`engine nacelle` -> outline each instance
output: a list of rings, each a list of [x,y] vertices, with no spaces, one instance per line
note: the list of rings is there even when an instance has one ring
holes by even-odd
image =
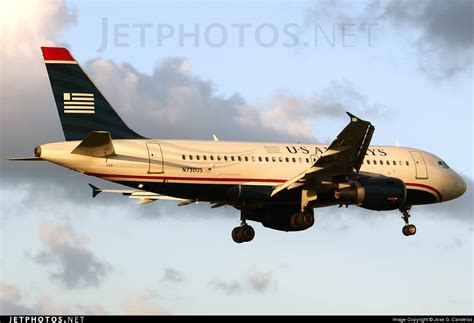
[[[404,182],[399,179],[390,177],[384,177],[382,178],[364,178],[352,184],[351,186],[336,190],[335,194],[335,198],[343,204],[356,204],[359,206],[367,209],[380,211],[385,210],[393,210],[398,209],[404,205],[406,197],[406,188]]]

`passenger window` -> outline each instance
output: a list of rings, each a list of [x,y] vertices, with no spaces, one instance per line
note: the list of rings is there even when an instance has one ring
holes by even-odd
[[[309,158],[306,158],[306,163],[309,163]]]
[[[227,156],[224,156],[224,160],[227,161],[228,160]]]
[[[241,156],[236,157],[238,158],[238,161],[241,161]]]
[[[276,158],[274,157],[272,157],[272,162],[276,162]]]
[[[198,155],[196,155],[196,160],[200,160],[200,156]]]
[[[303,163],[303,158],[299,158],[299,162],[302,163]]]
[[[370,164],[370,160],[367,160],[366,162],[369,166]]]
[[[185,160],[186,159],[185,155],[182,155],[182,159]]]
[[[189,155],[189,159],[192,160],[193,160],[193,159],[192,155]]]
[[[383,161],[384,160],[380,160],[380,165],[383,165],[384,164]]]
[[[265,157],[265,161],[268,162],[269,162],[269,158],[267,157]]]
[[[396,162],[397,161],[393,160],[393,165],[396,166]]]
[[[399,161],[399,165],[402,166],[402,161]]]
[[[256,157],[254,156],[251,157],[253,162],[257,161],[256,160]]]
[[[259,162],[262,162],[262,157],[259,156],[258,158]]]
[[[203,155],[203,160],[207,160],[207,159],[206,155]]]
[[[408,165],[409,167],[409,162],[408,161],[405,162],[407,167]]]
[[[279,162],[283,162],[283,157],[279,157]]]
[[[213,161],[214,160],[214,156],[212,155],[210,155],[210,160]]]
[[[293,157],[292,160],[294,164],[296,162],[296,158]]]
[[[377,165],[377,161],[375,160],[373,161],[374,165]]]
[[[234,161],[234,156],[229,157],[231,158],[231,161]]]
[[[217,160],[220,161],[221,160],[221,156],[219,155],[217,155]]]
[[[247,163],[249,159],[248,160],[248,156],[245,156],[244,158]]]
[[[289,162],[289,158],[287,156],[285,159],[287,163]]]

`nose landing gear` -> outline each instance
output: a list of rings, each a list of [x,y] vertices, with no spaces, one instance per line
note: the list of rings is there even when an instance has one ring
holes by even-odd
[[[405,224],[402,229],[402,233],[406,236],[410,236],[416,234],[416,226],[412,224],[409,224],[409,220],[410,216],[409,212],[411,208],[411,205],[407,205],[400,208],[400,210],[403,214],[402,219],[404,220]]]

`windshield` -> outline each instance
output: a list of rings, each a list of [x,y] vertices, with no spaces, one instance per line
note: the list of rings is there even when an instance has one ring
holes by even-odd
[[[443,161],[438,161],[438,165],[442,168],[447,169],[451,168]]]

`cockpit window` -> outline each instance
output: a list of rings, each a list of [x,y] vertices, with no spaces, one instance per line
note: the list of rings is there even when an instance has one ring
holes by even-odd
[[[438,161],[438,165],[442,168],[447,169],[451,168],[443,161]]]

